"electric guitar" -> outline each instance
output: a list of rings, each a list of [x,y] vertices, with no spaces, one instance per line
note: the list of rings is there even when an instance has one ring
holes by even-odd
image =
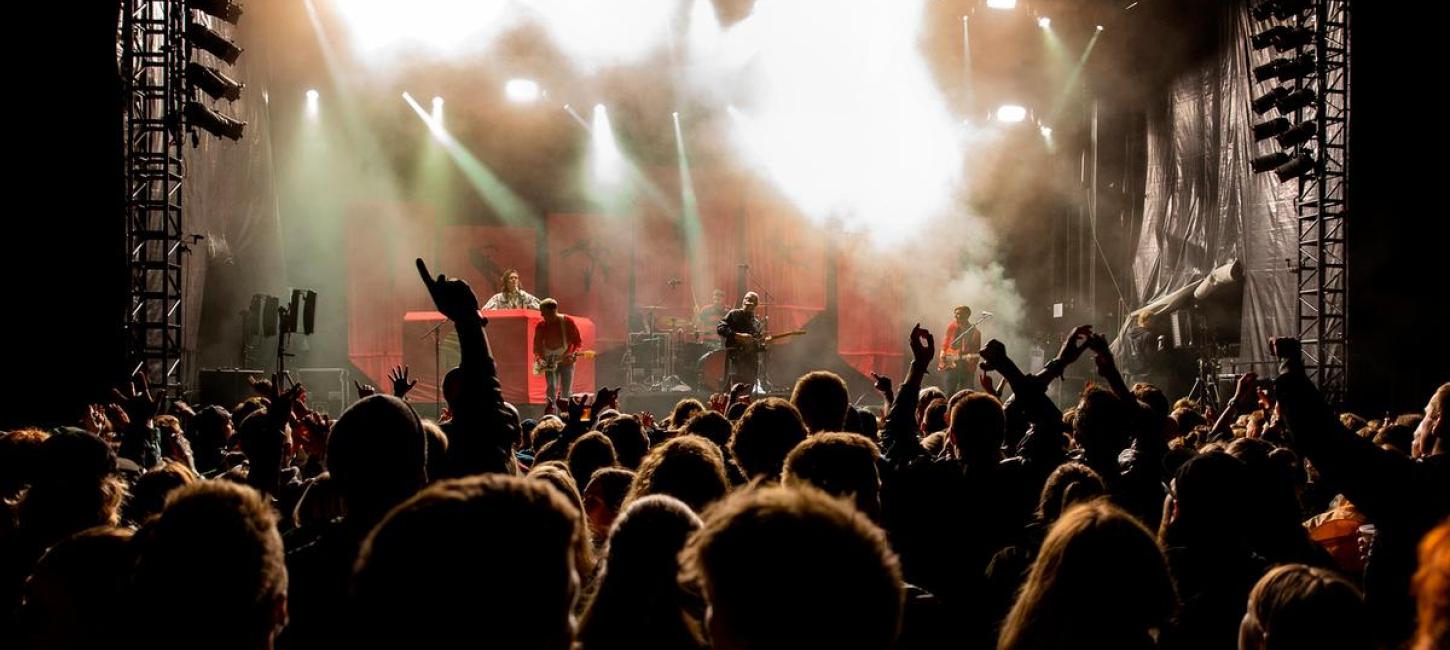
[[[540,358],[536,358],[533,367],[533,373],[537,375],[557,370],[560,364],[567,359],[570,362],[576,361],[579,357],[590,359],[595,358],[596,352],[592,350],[586,350],[568,354],[562,353],[548,354]]]
[[[779,340],[805,334],[807,332],[803,329],[765,336],[752,336],[748,342],[741,342],[737,341],[737,348],[747,351],[758,351]]]
[[[965,331],[959,333],[956,340],[947,342],[948,348],[941,353],[938,367],[939,371],[943,371],[956,368],[959,362],[976,363],[981,356],[975,351],[961,351],[953,349],[950,346],[963,339],[981,324],[992,317],[991,312],[984,312],[975,322],[970,324]]]

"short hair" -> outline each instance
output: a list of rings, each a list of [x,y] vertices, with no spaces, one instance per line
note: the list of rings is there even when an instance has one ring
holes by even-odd
[[[963,305],[959,305],[953,308],[954,315],[960,312],[965,312],[965,316],[970,316],[972,312],[969,306]]]
[[[558,310],[559,306],[558,302],[552,298],[546,298],[542,300],[541,299],[539,307],[540,311],[545,311]]]
[[[50,434],[40,429],[20,429],[5,433],[0,433],[0,499],[15,497],[36,478],[39,468],[42,445]]]
[[[1418,626],[1414,648],[1417,650],[1450,646],[1450,521],[1446,521],[1427,533],[1418,546],[1419,567],[1413,577],[1413,590],[1417,598]]]
[[[948,420],[947,414],[948,410],[947,401],[943,399],[935,399],[925,408],[922,420],[923,425],[922,430],[927,433],[932,433],[947,430]]]
[[[1414,432],[1414,428],[1398,423],[1393,423],[1382,428],[1373,438],[1373,443],[1383,448],[1387,447],[1406,456],[1410,455]]]
[[[565,427],[563,421],[555,416],[547,415],[540,419],[531,433],[531,447],[536,453],[549,443],[559,438]]]
[[[1127,446],[1127,430],[1126,407],[1112,391],[1096,386],[1084,391],[1077,404],[1072,422],[1074,438],[1080,447],[1089,453],[1104,453],[1110,451],[1115,454]]]
[[[743,492],[723,502],[707,516],[705,527],[691,539],[682,557],[686,581],[698,581],[709,604],[710,630],[719,648],[727,638],[736,646],[762,649],[819,647],[892,648],[899,633],[904,591],[899,562],[881,529],[851,506],[814,488],[767,487]]]
[[[822,433],[810,437],[796,446],[786,458],[782,482],[787,486],[809,485],[837,497],[852,500],[859,509],[874,520],[878,520],[880,515],[880,476],[877,464],[881,457],[879,450],[873,441],[859,434],[851,433]]]
[[[949,425],[950,439],[965,459],[984,462],[997,460],[1005,437],[1006,419],[1001,403],[996,397],[986,393],[975,392],[958,402],[952,411]]]
[[[132,487],[130,498],[125,505],[126,519],[137,524],[142,523],[151,516],[159,514],[164,508],[168,495],[176,490],[201,480],[190,467],[176,461],[163,461],[161,466],[141,476]]]
[[[135,579],[138,612],[168,612],[168,631],[150,640],[164,647],[191,647],[201,639],[227,647],[258,647],[278,632],[286,619],[280,616],[288,587],[282,540],[277,529],[277,514],[261,493],[253,488],[225,481],[208,481],[187,485],[171,494],[162,513],[137,532],[138,552]],[[206,571],[209,586],[204,599],[182,585],[194,583],[199,571]]]
[[[670,423],[671,427],[677,429],[683,426],[694,413],[707,410],[700,400],[693,398],[686,398],[678,401],[673,408],[670,417]]]
[[[1079,503],[1084,503],[1107,493],[1105,482],[1099,474],[1086,465],[1078,462],[1068,462],[1057,467],[1048,477],[1043,487],[1036,512],[1037,519],[1040,523],[1049,525],[1055,522],[1065,510]]]
[[[1110,647],[1167,625],[1178,603],[1175,589],[1162,552],[1151,533],[1135,517],[1100,499],[1072,507],[1051,527],[1015,603],[1003,623],[997,648],[1004,650],[1063,647]],[[1111,592],[1114,598],[1102,597]]]
[[[100,648],[112,644],[117,630],[125,625],[128,611],[117,604],[126,602],[135,556],[131,529],[102,526],[87,529],[65,538],[50,548],[35,566],[25,586],[26,595],[17,615],[19,628],[24,629],[30,647]]]
[[[682,435],[671,439],[654,448],[641,464],[625,501],[626,505],[641,497],[653,494],[667,494],[680,500],[697,512],[702,512],[710,505],[725,495],[730,485],[725,472],[723,457],[715,444],[700,436]]]
[[[1375,647],[1367,626],[1368,613],[1361,593],[1356,587],[1332,571],[1300,564],[1284,564],[1269,570],[1254,586],[1249,596],[1248,615],[1256,625],[1266,650],[1282,650],[1323,647],[1366,650]],[[1325,624],[1333,621],[1342,621],[1345,625]]]
[[[843,427],[847,409],[850,405],[849,392],[844,380],[838,374],[828,371],[813,371],[799,377],[794,386],[790,401],[798,410],[809,432],[814,433],[825,431],[840,431]]]
[[[806,438],[807,431],[798,411],[791,403],[779,398],[772,397],[753,402],[735,425],[729,444],[729,448],[732,458],[748,478],[763,476],[770,478],[778,477],[787,455],[794,446]]]
[[[718,412],[706,410],[695,414],[680,429],[681,433],[701,436],[713,442],[723,450],[728,446],[733,427],[732,422]]]
[[[1131,392],[1142,404],[1146,405],[1157,418],[1167,418],[1172,410],[1167,397],[1159,387],[1147,383],[1137,383],[1132,387]]]
[[[596,499],[612,511],[617,512],[621,509],[632,484],[636,473],[628,469],[617,467],[607,467],[595,471],[586,485],[582,497],[587,502]]]
[[[409,404],[391,395],[375,394],[354,403],[342,413],[332,428],[328,443],[326,463],[332,479],[348,508],[349,516],[380,518],[391,508],[411,496],[427,483],[427,438],[420,419]]]
[[[576,485],[585,485],[596,470],[616,465],[617,459],[615,449],[607,436],[597,431],[590,431],[574,441],[569,448],[567,459],[568,470]]]
[[[600,431],[609,439],[617,456],[617,460],[621,466],[632,469],[636,469],[649,449],[649,440],[639,419],[632,415],[622,414],[611,419],[600,427]]]
[[[1185,435],[1189,433],[1199,426],[1203,426],[1208,424],[1207,420],[1202,414],[1195,410],[1184,407],[1178,407],[1171,413],[1170,417],[1175,420],[1180,432]]]
[[[374,528],[360,549],[354,572],[353,591],[360,636],[371,646],[443,647],[455,645],[457,639],[487,635],[489,644],[499,647],[536,648],[568,646],[572,630],[569,620],[581,575],[587,575],[589,568],[578,563],[589,551],[577,508],[549,485],[532,479],[494,473],[435,482],[393,510]]]

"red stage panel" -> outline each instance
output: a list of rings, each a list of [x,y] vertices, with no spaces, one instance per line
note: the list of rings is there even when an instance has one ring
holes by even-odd
[[[543,319],[539,312],[530,310],[496,310],[482,312],[489,320],[486,332],[498,370],[505,400],[515,404],[543,404],[545,400],[545,378],[532,373],[532,351],[534,326]],[[442,341],[436,353],[441,359],[442,372],[457,366],[461,357],[455,332],[443,316],[435,311],[409,311],[403,317],[403,359],[419,382],[410,395],[415,402],[426,403],[440,401],[435,388],[435,350],[433,337],[428,333],[440,323],[445,323],[440,331]],[[591,392],[595,390],[595,362],[591,359],[581,359],[577,365],[573,387],[575,392]],[[596,331],[593,321],[584,317],[571,315],[579,329],[585,350],[595,349]]]

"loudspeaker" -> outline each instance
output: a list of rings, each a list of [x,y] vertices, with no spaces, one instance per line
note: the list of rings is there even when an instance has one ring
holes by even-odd
[[[263,310],[262,323],[263,336],[266,337],[276,336],[280,306],[279,299],[274,296],[266,296]]]
[[[304,294],[304,305],[302,315],[303,330],[306,335],[310,335],[314,332],[315,326],[316,305],[318,295],[316,291],[312,290],[306,290]]]

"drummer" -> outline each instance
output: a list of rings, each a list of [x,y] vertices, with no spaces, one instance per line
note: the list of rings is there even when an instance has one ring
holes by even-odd
[[[717,289],[712,292],[713,303],[700,308],[697,312],[695,320],[696,329],[700,331],[713,332],[718,324],[729,310],[726,301],[726,295],[723,290]]]

